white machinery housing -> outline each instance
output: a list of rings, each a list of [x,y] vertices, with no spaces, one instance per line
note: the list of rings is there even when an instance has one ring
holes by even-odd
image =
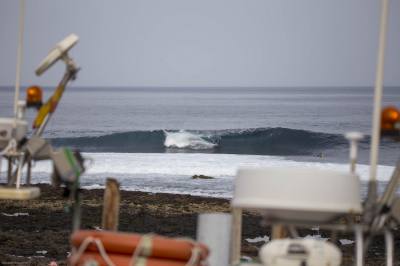
[[[26,135],[28,130],[28,126],[27,121],[18,119],[10,118],[0,118],[0,151],[6,147],[9,143],[10,140],[14,138],[17,142],[23,139]],[[15,133],[14,131],[15,128]]]
[[[239,169],[235,183],[234,197],[232,201],[232,206],[239,208],[256,209],[261,211],[267,219],[300,222],[328,222],[344,214],[357,214],[361,212],[360,184],[357,176],[347,173],[309,168],[300,168],[251,168]]]
[[[310,239],[278,239],[280,240],[275,240],[263,246],[259,252],[260,258],[264,265],[269,266],[296,266],[300,265],[315,266],[337,266],[341,265],[342,255],[339,249],[333,244],[322,240]]]

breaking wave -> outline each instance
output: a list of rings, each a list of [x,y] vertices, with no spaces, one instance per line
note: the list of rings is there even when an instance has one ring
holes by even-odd
[[[209,141],[199,134],[192,133],[182,130],[178,132],[170,132],[164,131],[165,137],[164,146],[168,148],[188,149],[199,150],[205,150],[212,149],[217,146],[217,143],[212,143],[214,142]]]
[[[88,152],[118,152],[141,153],[187,152],[200,152],[213,153],[236,154],[277,155],[314,155],[326,150],[335,149],[342,149],[348,147],[347,141],[342,135],[316,132],[285,128],[254,128],[256,129],[236,130],[212,130],[208,131],[182,130],[172,130],[136,131],[116,133],[100,136],[92,136],[65,138],[55,138],[51,139],[52,143],[57,146],[70,146]]]

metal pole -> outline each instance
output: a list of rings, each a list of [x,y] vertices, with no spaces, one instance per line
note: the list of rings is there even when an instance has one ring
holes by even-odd
[[[79,230],[80,229],[81,221],[81,199],[80,192],[79,179],[78,179],[71,189],[71,197],[73,201],[72,208],[73,206],[72,228],[72,232],[75,232]]]
[[[393,251],[394,245],[393,235],[390,230],[385,230],[385,235],[386,253],[386,265],[389,266],[393,266],[393,257],[394,249]]]
[[[396,193],[400,180],[400,159],[396,164],[396,166],[391,178],[381,199],[381,203],[382,207],[387,206],[391,206],[395,197]]]
[[[370,178],[369,183],[368,198],[369,202],[375,202],[377,195],[377,186],[376,182],[377,176],[377,169],[379,149],[380,139],[381,110],[384,74],[385,50],[386,46],[387,24],[388,18],[388,14],[389,0],[382,0],[379,41],[379,45],[377,65],[375,86],[374,101],[374,108],[373,113],[371,141],[370,158]]]
[[[9,184],[11,179],[12,171],[12,160],[10,156],[7,160],[8,160],[8,164],[7,175],[7,184]]]
[[[18,189],[20,188],[21,180],[22,170],[23,170],[25,154],[23,154],[19,156],[19,158],[17,170],[16,181],[15,180],[16,184],[16,188]]]
[[[356,261],[356,266],[364,266],[364,250],[363,246],[364,246],[363,236],[363,232],[361,226],[356,226],[355,228],[356,244],[355,242],[356,253],[356,257],[355,255]]]
[[[27,173],[26,184],[29,185],[31,184],[31,180],[32,168],[32,159],[30,158],[28,158]]]
[[[15,88],[14,109],[14,116],[17,117],[18,108],[18,104],[20,92],[20,85],[21,69],[23,53],[23,41],[24,29],[25,7],[25,0],[20,0],[20,4],[19,25],[19,34],[18,43],[17,54],[16,75]]]
[[[349,132],[345,134],[346,139],[349,141],[350,147],[349,160],[350,158],[350,172],[353,174],[355,174],[356,170],[357,158],[357,149],[358,141],[360,141],[363,137],[362,133],[356,132]]]
[[[62,79],[57,87],[57,89],[61,88],[62,87],[66,88],[68,82],[72,79],[75,74],[74,70],[71,71],[67,65],[67,69]],[[41,136],[50,119],[51,119],[52,114],[54,111],[53,109],[53,112],[49,112],[42,123],[39,128],[38,127],[34,133],[34,135],[39,136]]]

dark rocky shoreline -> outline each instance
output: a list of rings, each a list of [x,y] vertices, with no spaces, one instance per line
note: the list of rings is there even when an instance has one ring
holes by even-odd
[[[71,215],[68,211],[68,202],[62,197],[63,189],[59,188],[55,189],[48,185],[40,185],[42,192],[40,199],[29,201],[0,201],[0,265],[46,265],[51,261],[55,261],[60,265],[64,264],[69,251],[69,236],[71,232]],[[195,238],[197,217],[198,213],[215,212],[230,212],[229,201],[225,199],[221,199],[183,195],[129,191],[121,191],[121,205],[119,231],[146,233],[152,232],[168,236],[182,236]],[[95,229],[100,226],[103,197],[104,190],[100,189],[82,190],[82,229]],[[260,227],[261,217],[253,213],[245,212],[243,220],[243,231],[242,254],[256,258],[259,246],[263,243],[249,243],[244,239],[270,235],[269,229]],[[384,254],[383,241],[379,239],[373,243],[373,247],[369,253],[369,261],[367,265],[381,265],[384,261],[382,257]],[[353,245],[341,246],[344,256],[344,265],[352,265]],[[396,247],[400,247],[398,233],[396,231]],[[301,233],[308,234],[316,234],[311,230]],[[17,213],[22,214],[18,216],[7,216]],[[352,239],[352,236],[343,236],[343,238]]]

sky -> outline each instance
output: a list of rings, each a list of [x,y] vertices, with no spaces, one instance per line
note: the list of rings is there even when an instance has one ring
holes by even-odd
[[[130,87],[153,86],[201,87],[206,86],[237,87],[256,86],[268,87],[347,86],[374,86],[377,55],[380,4],[378,0],[124,0],[117,1],[93,0],[43,0],[39,1],[27,0],[25,25],[22,85],[38,84],[45,86],[55,85],[63,74],[64,67],[60,62],[41,77],[35,77],[34,69],[54,45],[70,33],[76,33],[81,39],[70,53],[82,69],[72,86],[126,86]],[[14,85],[17,47],[19,0],[1,0],[0,5],[0,86]],[[400,0],[391,0],[386,62],[385,86],[400,86]]]

